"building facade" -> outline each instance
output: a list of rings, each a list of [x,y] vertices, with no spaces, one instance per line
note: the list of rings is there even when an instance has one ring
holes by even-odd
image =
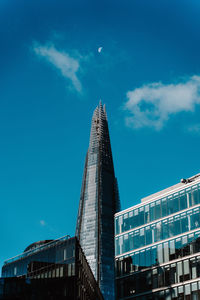
[[[39,300],[50,299],[55,300],[59,299],[84,300],[104,300],[101,292],[78,241],[77,238],[71,238],[68,236],[52,241],[44,241],[35,243],[26,248],[24,253],[17,256],[6,261],[2,268],[2,278],[0,278],[0,299],[22,299],[31,300],[35,299]]]
[[[119,209],[119,201],[117,183],[115,176],[111,149],[106,111],[100,102],[99,106],[95,110],[92,119],[92,121],[89,148],[86,157],[79,207],[77,222],[76,233],[90,266],[103,294],[104,298],[110,300],[115,299],[114,274],[114,215]]]
[[[117,299],[135,299],[139,300],[154,299],[200,299],[200,174],[199,174],[188,179],[184,179],[178,184],[143,199],[141,203],[130,208],[120,212],[115,215],[115,249],[116,271],[116,279]]]

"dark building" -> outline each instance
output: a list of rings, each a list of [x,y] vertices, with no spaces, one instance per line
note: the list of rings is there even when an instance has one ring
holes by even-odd
[[[92,120],[89,148],[86,157],[82,186],[79,208],[77,223],[76,233],[90,266],[103,294],[104,298],[111,300],[115,298],[114,277],[114,215],[119,209],[119,199],[117,186],[117,182],[115,176],[111,148],[106,111],[100,102],[99,106],[95,109]]]
[[[2,269],[2,277],[0,280],[0,299],[24,299],[31,300],[35,299],[40,300],[48,299],[55,300],[59,299],[82,300],[103,300],[103,297],[98,286],[77,239],[67,236],[53,241],[44,241],[35,243],[26,248],[24,253],[17,256],[6,261]]]

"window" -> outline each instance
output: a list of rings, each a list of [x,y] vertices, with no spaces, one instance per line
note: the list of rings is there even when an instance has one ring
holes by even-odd
[[[154,232],[154,242],[160,241],[162,238],[162,233],[161,222],[160,222],[156,223],[156,224]]]
[[[186,213],[182,214],[181,215],[181,228],[183,234],[185,232],[188,231],[188,218],[186,214]]]
[[[177,279],[178,283],[179,283],[183,281],[183,273],[182,266],[182,262],[181,261],[177,263]]]
[[[194,212],[192,213],[190,218],[191,222],[191,230],[199,227],[200,225],[200,215],[199,208],[196,209],[192,211]]]
[[[149,207],[149,205],[146,205],[145,208],[145,223],[148,223],[150,220]]]
[[[161,244],[157,246],[158,256],[158,262],[159,264],[163,263],[163,251],[162,244]]]
[[[134,227],[134,220],[133,211],[132,211],[130,212],[129,213],[129,223],[130,229]]]
[[[184,191],[184,193],[180,193],[179,200],[180,210],[183,210],[187,208],[187,197],[185,193]]]
[[[145,232],[146,244],[147,245],[152,243],[152,232],[150,228],[150,226],[148,226],[145,228]]]
[[[163,239],[167,239],[169,236],[169,235],[168,220],[164,220],[163,222],[162,220],[162,225]]]
[[[141,207],[139,210],[139,224],[142,225],[144,224],[144,207]]]
[[[164,200],[163,198],[161,202],[162,212],[162,217],[165,217],[167,214],[167,200],[165,197]]]
[[[139,269],[141,270],[145,268],[146,268],[145,252],[145,251],[146,250],[142,250],[140,253],[140,265]]]
[[[151,203],[150,206],[150,221],[153,221],[155,217],[155,211],[154,213],[155,209],[155,203]]]
[[[196,263],[196,259],[195,258],[191,258],[190,260],[190,264],[191,274],[190,273],[191,279],[193,279],[197,278],[197,272]]]
[[[174,235],[177,235],[181,233],[181,226],[180,219],[180,215],[176,216],[174,218]]]
[[[183,280],[185,281],[190,279],[189,264],[189,260],[184,260],[183,263],[184,276]]]
[[[159,219],[161,216],[161,202],[159,199],[157,202],[156,200],[155,209],[155,219]]]
[[[167,242],[165,243],[164,244],[164,262],[168,262],[169,260],[169,251],[168,242]]]
[[[169,196],[167,202],[168,200],[168,214],[173,214],[175,212],[174,209],[174,205],[172,196]]]

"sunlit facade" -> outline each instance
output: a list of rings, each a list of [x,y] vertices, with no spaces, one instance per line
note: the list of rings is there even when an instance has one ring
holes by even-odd
[[[103,108],[101,102],[98,107],[95,109],[92,120],[89,149],[87,153],[84,171],[78,216],[77,223],[76,233],[90,266],[103,294],[104,298],[110,300],[115,299],[114,276],[114,213],[119,210],[119,201],[117,185],[115,176],[110,142],[107,118],[105,107]]]
[[[120,212],[115,215],[115,243],[116,275],[117,299],[136,299],[140,300],[153,299],[200,299],[200,173],[176,185],[157,193],[143,199],[141,203],[130,208]]]

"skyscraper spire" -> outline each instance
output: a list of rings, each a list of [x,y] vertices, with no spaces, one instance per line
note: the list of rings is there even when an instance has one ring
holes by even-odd
[[[101,101],[94,111],[92,119],[89,148],[86,157],[81,193],[79,208],[76,231],[76,235],[79,239],[81,245],[92,270],[95,277],[98,282],[105,299],[113,300],[115,299],[114,292],[114,213],[119,210],[119,201],[116,178],[115,178],[113,162],[105,106],[103,107]]]

